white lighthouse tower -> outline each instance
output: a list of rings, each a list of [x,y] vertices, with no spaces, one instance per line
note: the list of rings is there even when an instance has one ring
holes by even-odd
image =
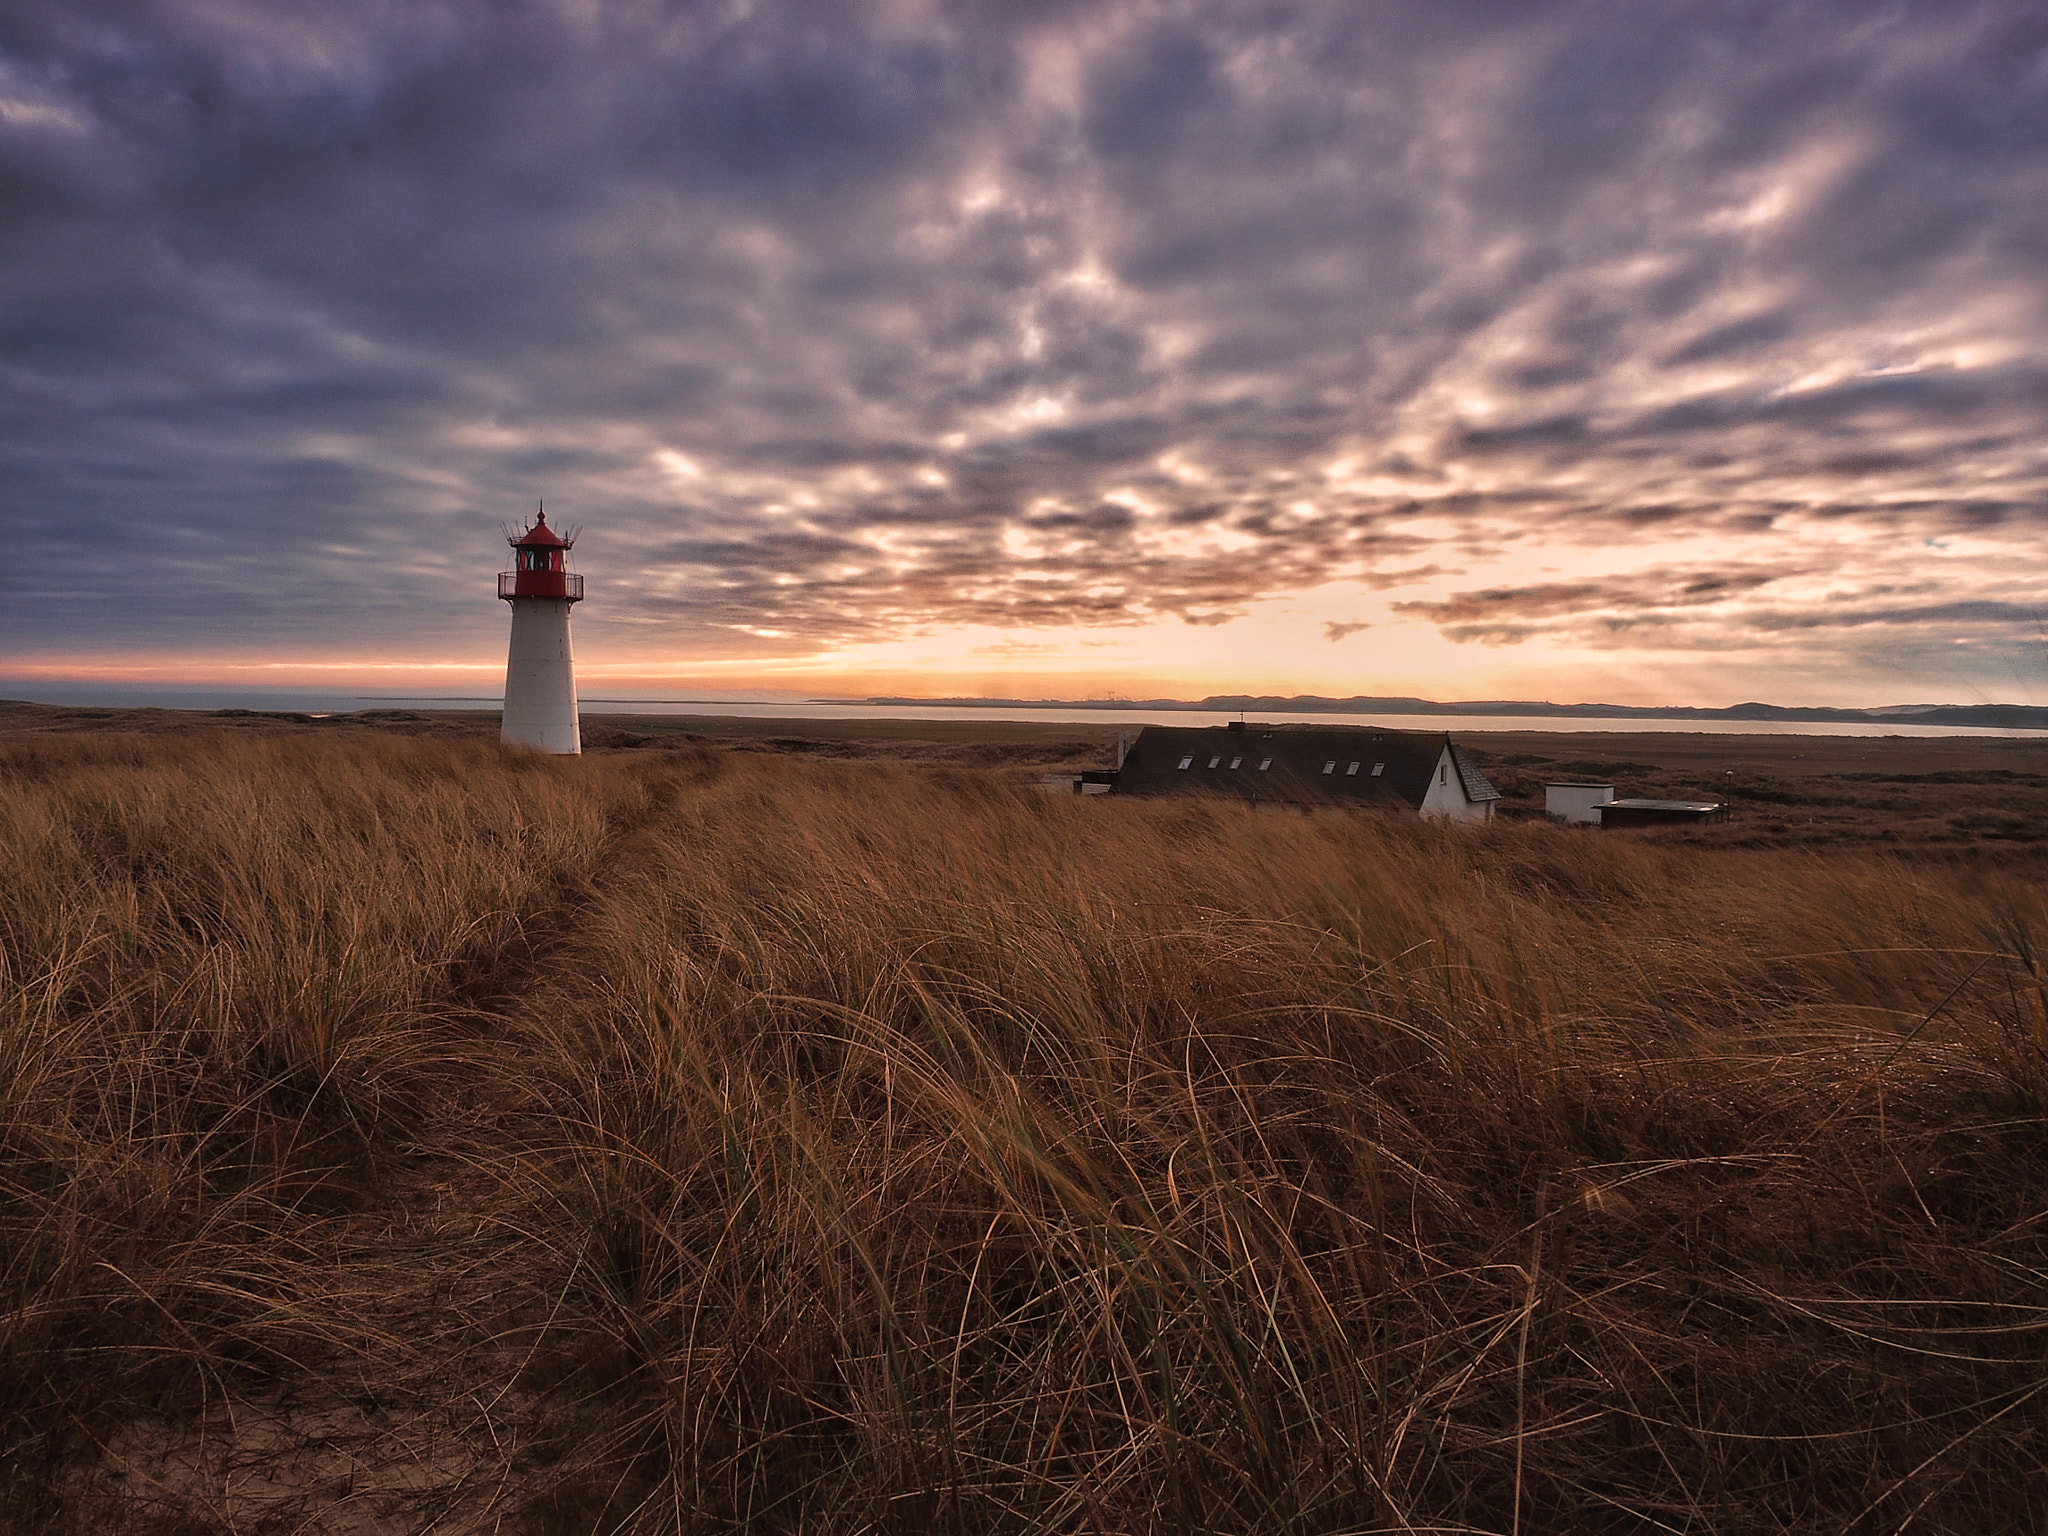
[[[515,569],[498,574],[498,596],[511,604],[512,620],[501,733],[503,741],[554,754],[580,754],[580,737],[569,623],[571,605],[583,597],[583,576],[566,570],[566,556],[575,539],[561,537],[547,526],[543,509],[533,526],[519,537],[508,539],[515,555]]]

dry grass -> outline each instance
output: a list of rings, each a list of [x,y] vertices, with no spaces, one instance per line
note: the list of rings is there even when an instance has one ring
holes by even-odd
[[[34,738],[0,747],[0,1507],[19,1529],[248,1530],[2018,1530],[2048,1525],[2048,1069],[2040,885],[2027,874],[1785,850],[1705,849],[1524,824],[1470,836],[1397,820],[1249,818],[1228,807],[1044,799],[977,771],[676,750],[542,763],[476,741],[357,737]]]

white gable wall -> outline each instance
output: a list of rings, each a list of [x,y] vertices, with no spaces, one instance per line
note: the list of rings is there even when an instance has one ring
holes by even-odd
[[[1474,802],[1468,799],[1447,744],[1441,749],[1428,791],[1420,808],[1420,816],[1477,824],[1490,823],[1493,813],[1493,801]]]

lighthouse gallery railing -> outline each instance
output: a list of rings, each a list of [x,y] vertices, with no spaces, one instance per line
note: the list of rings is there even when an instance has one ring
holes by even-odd
[[[579,602],[584,596],[584,580],[582,574],[554,571],[514,571],[498,572],[498,596],[503,600],[517,596],[561,598]]]

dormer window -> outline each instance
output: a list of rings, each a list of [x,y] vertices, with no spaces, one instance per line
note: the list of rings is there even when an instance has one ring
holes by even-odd
[[[1356,777],[1361,766],[1360,762],[1354,761],[1349,764],[1346,770],[1346,775]]]
[[[1330,760],[1326,762],[1322,771],[1326,775],[1333,774],[1336,767],[1336,760]]]
[[[1222,760],[1219,754],[1211,757],[1207,766],[1211,769],[1217,768]]]
[[[1371,776],[1377,777],[1383,775],[1384,763],[1375,763],[1371,770]]]
[[[1259,772],[1268,771],[1271,765],[1272,757],[1263,757],[1259,765]]]
[[[1188,755],[1181,758],[1178,764],[1178,770],[1185,770],[1190,768],[1194,759],[1192,755]]]
[[[1233,771],[1239,768],[1243,760],[1241,756],[1232,758],[1229,767]]]

